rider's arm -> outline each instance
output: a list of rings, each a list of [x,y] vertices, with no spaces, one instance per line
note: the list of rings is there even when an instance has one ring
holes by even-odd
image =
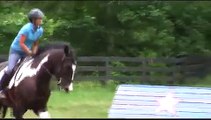
[[[40,35],[38,39],[33,43],[32,49],[32,53],[35,54],[37,53],[39,44],[39,39],[42,37],[43,33],[43,28],[41,28],[40,31]]]
[[[20,38],[20,45],[23,50],[29,55],[32,55],[32,51],[25,45],[26,36],[22,34]]]
[[[38,40],[34,42],[32,48],[32,53],[35,54],[36,54],[38,49],[39,41]]]

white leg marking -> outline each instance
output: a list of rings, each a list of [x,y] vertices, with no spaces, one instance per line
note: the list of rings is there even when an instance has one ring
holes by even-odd
[[[68,88],[69,91],[73,91],[73,83],[71,83]]]
[[[76,67],[76,65],[74,64],[72,64],[72,69],[73,71],[71,80],[73,81],[75,73]],[[68,88],[69,91],[73,91],[73,83],[71,83]]]
[[[73,69],[72,77],[72,81],[74,78],[75,71],[76,69],[76,65],[74,64],[72,64],[72,71]]]
[[[50,113],[49,115],[48,111],[44,111],[46,112],[39,112],[39,117],[42,118],[50,118]]]

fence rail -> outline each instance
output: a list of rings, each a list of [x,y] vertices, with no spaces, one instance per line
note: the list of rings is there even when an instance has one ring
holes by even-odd
[[[77,58],[78,64],[76,78],[74,78],[78,80],[85,79],[99,79],[105,82],[105,81],[110,79],[121,80],[127,80],[136,79],[136,81],[144,82],[145,81],[152,80],[156,78],[158,80],[160,79],[172,82],[176,79],[175,76],[179,71],[179,66],[175,65],[183,60],[184,59],[178,58],[150,58],[130,57],[107,57],[99,56],[101,57],[91,56],[83,56]],[[88,74],[85,73],[88,72]]]

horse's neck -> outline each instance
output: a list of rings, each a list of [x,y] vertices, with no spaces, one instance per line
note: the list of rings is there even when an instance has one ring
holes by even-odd
[[[50,82],[51,77],[56,75],[56,71],[59,65],[60,67],[60,64],[59,64],[61,61],[62,54],[58,51],[54,50],[56,51],[53,51],[50,53],[43,55],[42,54],[42,58],[41,63],[45,58],[47,55],[47,59],[48,58],[44,64],[43,63],[41,68],[43,68],[40,70],[43,70],[39,72],[40,76],[43,76],[40,78],[45,79],[43,78],[50,80],[47,82]],[[49,76],[49,78],[44,78],[47,76]]]
[[[44,94],[46,91],[46,90],[50,90],[50,83],[52,76],[52,74],[49,74],[45,69],[44,67],[41,72],[40,70],[39,74],[38,72],[38,77],[36,78],[37,86],[37,90]]]
[[[40,80],[39,78],[38,83],[39,83],[41,84],[37,87],[40,87],[41,91],[43,89],[49,88],[50,82],[51,79],[54,74],[54,71],[55,67],[58,63],[57,62],[59,61],[55,61],[54,56],[55,58],[55,56],[48,54],[39,62],[46,61],[44,60],[47,55],[47,59],[48,58],[45,63],[41,64],[40,62],[41,66],[41,70],[40,68],[41,71],[39,71],[39,76]],[[38,65],[37,67],[39,67]]]
[[[58,53],[56,54],[49,55],[49,58],[48,63],[45,64],[47,65],[49,72],[53,75],[55,75],[57,69],[60,65],[62,57],[63,57],[61,53],[59,55]],[[54,51],[57,52],[59,51]]]

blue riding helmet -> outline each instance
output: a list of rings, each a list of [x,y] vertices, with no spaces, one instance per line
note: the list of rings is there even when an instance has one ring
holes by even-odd
[[[44,17],[44,13],[39,9],[37,8],[33,8],[28,14],[28,18],[31,23],[33,19],[42,18]]]

